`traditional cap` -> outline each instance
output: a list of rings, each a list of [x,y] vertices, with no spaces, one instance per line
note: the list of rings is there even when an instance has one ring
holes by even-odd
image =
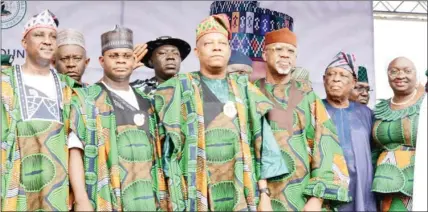
[[[238,51],[232,51],[231,53],[231,57],[230,57],[228,65],[239,64],[244,64],[250,66],[252,66],[252,60],[246,55]]]
[[[59,26],[59,21],[57,17],[50,11],[48,10],[54,21],[57,27]]]
[[[63,45],[76,45],[81,46],[84,50],[85,48],[85,42],[83,34],[76,30],[72,29],[63,29],[65,30],[61,30],[57,35],[57,46],[59,47]]]
[[[210,15],[221,14],[225,14],[228,16],[231,29],[232,39],[231,37],[230,44],[231,50],[239,51],[248,56],[254,61],[263,61],[262,55],[265,44],[265,33],[283,28],[289,28],[292,32],[294,27],[294,22],[292,17],[284,13],[260,7],[259,8],[260,2],[256,1],[212,1],[210,8]]]
[[[368,83],[368,78],[367,69],[363,66],[358,66],[358,82],[364,82]]]
[[[1,54],[1,65],[10,66],[11,66],[14,59],[13,55],[5,54]]]
[[[55,30],[57,30],[57,25],[58,21],[56,22],[55,22],[53,14],[49,10],[45,10],[40,13],[30,18],[27,22],[24,27],[23,37],[25,37],[27,33],[33,29],[38,28],[49,28]]]
[[[302,67],[295,67],[295,68],[292,72],[291,78],[293,79],[300,80],[309,80],[309,71],[306,69]]]
[[[101,37],[102,55],[106,51],[111,49],[122,48],[126,48],[133,49],[133,31],[127,28],[123,28],[116,25],[114,30],[106,32],[101,35]]]
[[[287,43],[297,47],[297,39],[295,34],[287,28],[284,28],[277,30],[266,33],[265,38],[265,45],[268,45],[274,43]]]
[[[326,70],[326,72],[328,68],[337,67],[339,67],[349,71],[354,75],[356,75],[357,70],[356,69],[356,60],[354,55],[352,54],[347,53],[343,52],[339,52],[333,59],[333,60],[328,66]]]
[[[175,46],[179,50],[181,59],[182,61],[187,57],[191,50],[191,48],[189,44],[185,41],[177,38],[173,38],[170,36],[163,36],[159,37],[155,40],[149,41],[147,44],[147,49],[148,51],[141,61],[145,66],[149,68],[153,68],[153,66],[148,62],[152,56],[154,50],[161,46],[166,45],[170,45]]]
[[[201,21],[196,30],[196,41],[197,41],[203,36],[210,33],[220,33],[224,34],[229,40],[231,37],[230,30],[230,26],[227,15],[223,14],[219,14],[217,15],[212,15],[208,17]]]

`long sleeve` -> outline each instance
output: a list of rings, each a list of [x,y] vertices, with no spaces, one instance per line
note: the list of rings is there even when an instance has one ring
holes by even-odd
[[[348,194],[349,176],[346,162],[344,157],[342,148],[340,146],[336,128],[331,119],[324,105],[318,96],[313,91],[307,94],[306,102],[303,102],[306,109],[306,135],[310,150],[308,149],[311,155],[310,166],[311,177],[308,184],[304,190],[304,194],[320,198],[336,201],[349,202],[350,198]]]
[[[266,118],[262,116],[262,133],[263,139],[262,143],[261,166],[260,179],[267,179],[280,176],[289,173],[288,168],[284,159],[283,158],[280,148],[276,141],[271,128]]]
[[[70,114],[70,125],[71,133],[75,133],[74,139],[78,138],[80,141],[85,142],[86,136],[86,128],[84,118],[85,115],[82,110],[83,107],[80,103],[78,96],[73,96],[71,101]]]

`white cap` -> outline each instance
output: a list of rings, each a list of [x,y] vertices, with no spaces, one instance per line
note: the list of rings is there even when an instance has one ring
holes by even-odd
[[[50,28],[56,30],[57,30],[57,26],[54,19],[53,15],[49,10],[45,10],[40,13],[30,18],[27,22],[24,27],[23,37],[30,31],[33,29],[38,28]]]
[[[59,47],[63,45],[76,45],[80,46],[85,49],[85,41],[84,37],[82,33],[76,30],[72,29],[63,29],[65,30],[61,30],[57,35],[57,46]]]

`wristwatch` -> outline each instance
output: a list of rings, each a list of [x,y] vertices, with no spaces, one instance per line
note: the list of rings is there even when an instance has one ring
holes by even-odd
[[[260,194],[265,193],[266,193],[269,198],[271,195],[269,188],[262,188],[260,189],[259,190]]]

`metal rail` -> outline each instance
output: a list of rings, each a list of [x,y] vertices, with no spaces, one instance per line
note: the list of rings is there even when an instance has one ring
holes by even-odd
[[[375,19],[397,20],[420,21],[427,22],[428,16],[428,5],[427,1],[373,1],[373,14]]]

